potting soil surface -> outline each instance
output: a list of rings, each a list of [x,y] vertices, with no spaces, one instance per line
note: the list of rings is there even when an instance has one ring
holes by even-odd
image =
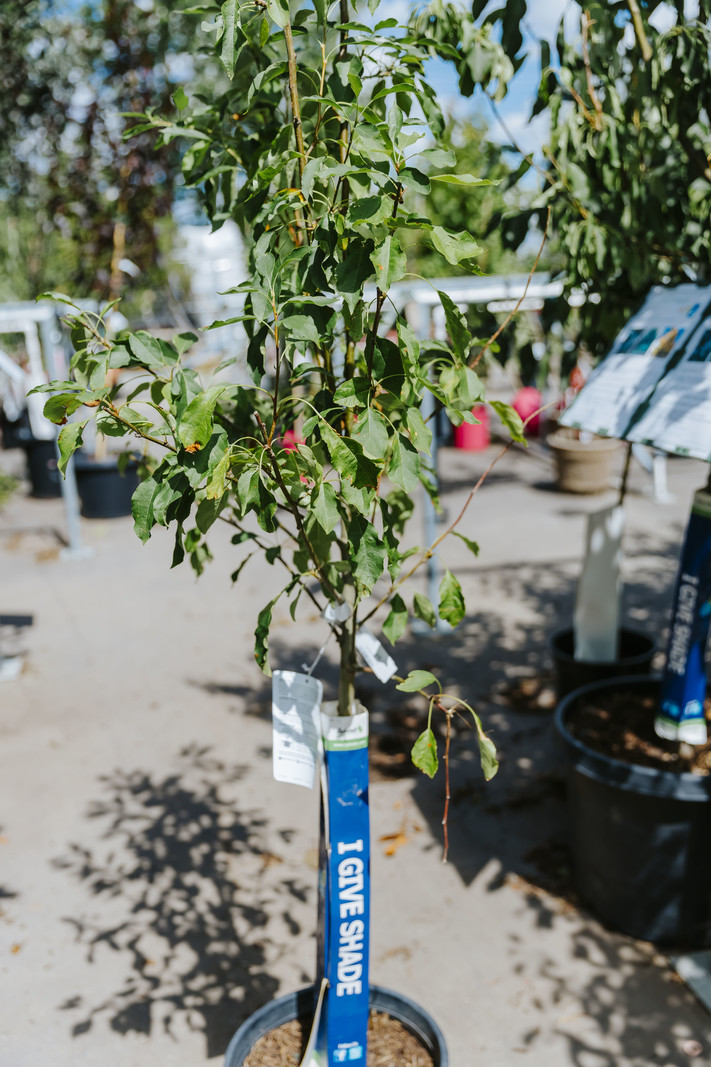
[[[593,750],[622,762],[678,773],[689,772],[703,776],[711,775],[711,739],[699,747],[660,739],[653,728],[658,705],[653,696],[628,692],[614,692],[597,699],[594,703],[581,703],[572,712],[567,724],[572,735]],[[707,701],[705,708],[707,723],[711,714],[711,702]]]
[[[398,1021],[384,1013],[372,1012],[369,1021],[366,1067],[434,1067],[432,1057],[417,1038]],[[293,1020],[271,1031],[258,1040],[244,1062],[243,1067],[293,1067],[301,1062],[308,1038],[308,1032],[299,1020]]]

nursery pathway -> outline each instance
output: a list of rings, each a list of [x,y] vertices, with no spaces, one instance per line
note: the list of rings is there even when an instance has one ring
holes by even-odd
[[[214,561],[198,583],[187,566],[169,571],[170,537],[160,533],[142,548],[127,519],[81,523],[90,558],[65,562],[60,555],[64,518],[61,501],[33,501],[18,492],[0,514],[0,654],[24,656],[24,672],[0,690],[0,1067],[195,1067],[220,1061],[231,1032],[258,1004],[312,979],[317,810],[315,793],[271,781],[269,686],[252,661],[252,621],[280,577],[265,565],[250,563],[238,588],[229,587],[236,551],[218,530]],[[422,726],[422,707],[367,678],[362,691],[379,738],[374,747],[372,979],[412,996],[430,1009],[446,1033],[453,1067],[629,1067],[711,1065],[711,1019],[652,946],[610,933],[577,907],[570,891],[562,781],[551,737],[545,637],[570,620],[587,513],[615,497],[580,498],[555,492],[545,450],[510,451],[472,505],[460,529],[482,546],[476,560],[459,540],[447,548],[447,562],[462,577],[469,614],[459,629],[444,638],[407,636],[394,652],[402,671],[429,664],[477,705],[502,754],[501,773],[485,788],[478,773],[472,732],[461,726],[454,741],[449,864],[441,865],[443,782],[404,774],[401,754]],[[692,492],[706,481],[704,465],[676,459],[669,463],[670,504],[652,501],[646,476],[635,467],[628,504],[625,617],[663,637],[680,543]],[[315,654],[326,633],[306,609],[294,627],[285,608],[275,614],[271,662],[296,669]],[[442,450],[443,504],[452,518],[490,456]],[[335,678],[330,645],[320,670],[328,691]]]

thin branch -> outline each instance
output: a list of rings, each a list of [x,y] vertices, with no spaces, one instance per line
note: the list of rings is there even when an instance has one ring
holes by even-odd
[[[595,128],[598,132],[602,130],[603,122],[603,109],[595,87],[591,67],[588,43],[590,27],[594,24],[588,11],[584,11],[581,16],[582,26],[582,57],[585,68],[588,93],[595,110],[595,119],[594,124]]]
[[[107,411],[111,416],[131,430],[133,435],[145,440],[151,442],[174,452],[178,451],[177,447],[165,440],[161,440],[149,434],[139,430],[130,422],[121,416],[119,411],[109,400],[102,400],[100,404],[103,410]]]
[[[257,535],[250,531],[246,531],[242,525],[235,519],[222,513],[218,517],[226,523],[241,532],[248,533],[250,538],[261,551],[266,552],[269,546],[262,541]],[[280,553],[278,559],[291,575],[298,578],[303,579],[303,573],[296,571]],[[306,594],[312,601],[320,613],[322,606],[315,595],[303,581],[301,581],[301,587]],[[280,528],[285,529],[282,524],[277,521]],[[286,531],[291,536],[290,531]]]
[[[542,241],[522,294],[515,307],[496,331],[487,341],[470,364],[472,369],[476,367],[487,350],[496,340],[517,313],[526,297],[530,285],[541,257],[547,239],[551,216],[551,208],[548,207],[545,227]]]
[[[510,439],[491,461],[470,492],[458,515],[446,530],[436,538],[434,542],[425,550],[417,562],[391,586],[387,592],[360,621],[363,625],[385,604],[390,600],[394,592],[400,588],[415,574],[418,569],[434,555],[437,548],[455,529],[464,516],[473,499],[494,468],[514,445],[514,440]],[[558,401],[552,401],[531,414],[523,423],[523,429],[543,411]]]
[[[653,50],[647,37],[641,12],[637,0],[627,0],[632,17],[635,33],[644,61],[649,63],[653,54]]]
[[[444,759],[445,769],[445,804],[442,822],[444,837],[442,862],[447,864],[449,846],[448,825],[449,809],[451,796],[450,789],[450,752],[452,712],[447,709],[446,716],[446,735]]]
[[[264,435],[266,451],[269,457],[272,471],[275,480],[285,498],[286,505],[293,517],[301,538],[311,557],[316,568],[318,578],[322,585],[329,590],[339,603],[343,600],[342,596],[333,586],[324,573],[319,563],[318,556],[305,529],[298,506],[292,499],[285,483],[275,455],[270,443],[266,427],[259,413],[255,412],[256,418]]]

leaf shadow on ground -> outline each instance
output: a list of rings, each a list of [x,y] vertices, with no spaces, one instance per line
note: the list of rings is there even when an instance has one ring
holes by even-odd
[[[123,986],[95,1003],[71,993],[59,1007],[71,1014],[72,1036],[79,1037],[103,1020],[118,1034],[148,1034],[157,1026],[178,1040],[182,1027],[205,1033],[208,1057],[222,1054],[234,1030],[259,1006],[273,998],[280,984],[272,975],[275,962],[292,936],[300,931],[299,908],[310,896],[311,886],[292,877],[261,879],[267,867],[283,861],[267,849],[266,818],[257,810],[243,807],[245,767],[225,765],[208,750],[193,744],[178,755],[175,772],[159,778],[140,771],[117,771],[100,779],[100,795],[86,814],[100,834],[95,848],[74,844],[52,864],[80,882],[93,902],[85,914],[65,917],[86,950],[87,962],[100,964],[110,952],[126,963]],[[293,831],[280,830],[281,839],[288,841]],[[277,915],[277,926],[265,927]]]

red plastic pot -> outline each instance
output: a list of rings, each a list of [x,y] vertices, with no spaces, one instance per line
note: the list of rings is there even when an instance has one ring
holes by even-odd
[[[453,428],[453,442],[455,447],[469,451],[480,451],[486,449],[490,442],[489,414],[485,405],[479,405],[472,409],[473,415],[480,421],[476,424],[470,424],[465,422]]]

